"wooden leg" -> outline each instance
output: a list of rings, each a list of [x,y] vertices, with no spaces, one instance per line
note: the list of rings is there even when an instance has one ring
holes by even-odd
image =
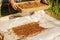
[[[18,14],[14,14],[10,15],[9,19],[13,19],[19,17],[23,17],[19,14],[21,13],[16,13]]]
[[[9,19],[13,19],[18,17],[22,17],[27,15],[31,15],[35,13],[33,12],[29,12],[31,13],[19,13],[10,15]]]
[[[4,36],[0,33],[0,40],[4,40]]]

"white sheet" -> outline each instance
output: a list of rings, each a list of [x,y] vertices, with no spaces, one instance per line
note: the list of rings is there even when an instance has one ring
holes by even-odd
[[[6,17],[1,18],[0,21],[0,30],[4,32],[8,31],[7,30],[12,28],[13,27],[24,24],[32,22],[39,22],[40,26],[47,28],[48,28],[48,29],[35,36],[31,37],[28,37],[27,40],[60,40],[60,35],[59,37],[60,33],[60,21],[56,20],[56,19],[51,17],[46,14],[45,13],[43,10],[39,10],[41,11],[34,12],[36,13],[30,16],[20,17],[10,20],[9,21],[9,17],[8,15],[6,20]],[[11,40],[11,39],[10,38],[10,40]]]

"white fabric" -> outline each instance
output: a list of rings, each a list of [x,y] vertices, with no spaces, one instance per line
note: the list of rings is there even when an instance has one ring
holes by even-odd
[[[4,34],[5,32],[5,37],[6,39],[4,40],[13,40],[11,39],[16,40],[18,38],[15,37],[13,36],[15,35],[8,35],[9,31],[8,33],[7,30],[12,28],[13,27],[14,27],[25,24],[32,22],[39,22],[40,26],[45,27],[43,28],[48,28],[48,29],[35,36],[26,38],[26,40],[60,40],[60,21],[59,21],[54,18],[53,18],[46,14],[45,13],[43,10],[41,10],[34,13],[34,14],[30,16],[20,17],[10,20],[9,21],[9,16],[4,17],[0,19],[0,32],[1,30]],[[17,38],[15,39],[13,38]],[[6,37],[6,35],[7,35],[7,36]]]

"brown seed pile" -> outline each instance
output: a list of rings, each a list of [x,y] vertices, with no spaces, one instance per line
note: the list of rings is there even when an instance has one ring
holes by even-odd
[[[33,23],[26,24],[21,26],[18,26],[14,28],[12,28],[13,32],[18,36],[23,36],[21,35],[26,36],[32,35],[38,32],[40,33],[42,31],[46,29],[40,26],[39,25],[37,22],[33,22]]]
[[[35,2],[37,1],[33,2],[28,2],[20,4],[17,5],[23,9],[30,8],[42,6],[40,4],[40,2]]]

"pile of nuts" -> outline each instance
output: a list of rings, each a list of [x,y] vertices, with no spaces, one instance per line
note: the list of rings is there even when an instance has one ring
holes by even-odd
[[[33,2],[28,2],[20,4],[17,5],[23,9],[30,8],[42,6],[40,4],[40,2],[35,2],[37,1]]]
[[[30,35],[35,35],[33,34],[39,33],[44,30],[47,29],[40,26],[39,25],[37,22],[31,22],[33,23],[29,23],[24,25],[18,26],[14,28],[12,28],[13,32],[20,37],[21,36],[23,35],[23,37],[26,37]]]

